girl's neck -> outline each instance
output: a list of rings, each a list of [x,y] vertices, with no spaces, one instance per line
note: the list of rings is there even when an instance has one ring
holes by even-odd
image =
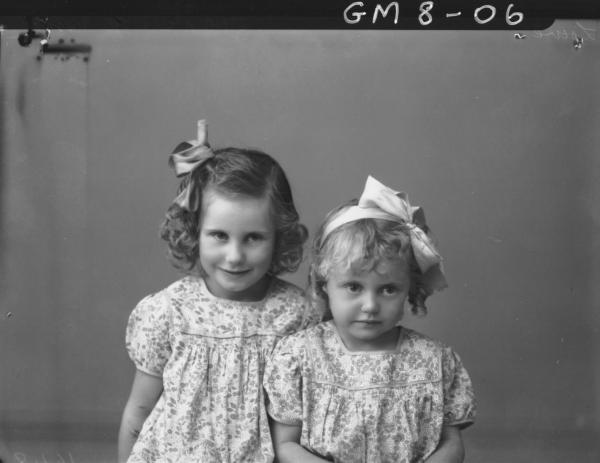
[[[397,350],[401,335],[402,327],[398,326],[375,339],[371,340],[359,340],[345,336],[337,328],[334,320],[331,320],[332,325],[336,333],[339,340],[348,352],[392,352]]]
[[[269,275],[266,275],[252,286],[241,292],[224,295],[220,294],[212,289],[210,283],[206,278],[202,277],[207,291],[215,298],[240,302],[259,302],[265,299],[270,289],[273,278]]]

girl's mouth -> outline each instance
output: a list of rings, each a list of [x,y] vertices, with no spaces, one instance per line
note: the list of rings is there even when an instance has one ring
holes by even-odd
[[[239,276],[247,273],[250,272],[250,269],[242,270],[232,270],[221,268],[221,270],[225,273],[235,276]]]

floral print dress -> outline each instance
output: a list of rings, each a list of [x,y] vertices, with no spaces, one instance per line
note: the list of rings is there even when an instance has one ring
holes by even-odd
[[[310,451],[326,459],[345,463],[362,462],[366,463],[381,462],[408,463],[421,462],[433,453],[439,444],[443,425],[467,426],[473,422],[475,415],[474,395],[471,381],[457,354],[448,347],[411,330],[402,327],[396,351],[361,352],[349,351],[342,342],[332,321],[327,321],[285,338],[277,346],[267,364],[263,383],[267,393],[267,411],[274,420],[282,423],[302,426],[301,445]]]
[[[150,415],[146,420],[129,458],[128,462],[201,462],[205,463],[228,462],[269,462],[273,460],[273,451],[264,402],[262,383],[265,360],[281,337],[294,332],[316,320],[299,287],[273,277],[266,297],[260,302],[244,302],[221,299],[212,295],[201,278],[187,276],[161,291],[143,299],[131,313],[127,327],[126,346],[136,368],[151,375],[162,377],[164,390]]]

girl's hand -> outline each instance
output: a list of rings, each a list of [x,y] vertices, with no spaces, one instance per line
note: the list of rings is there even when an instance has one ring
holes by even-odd
[[[439,445],[435,451],[424,463],[462,463],[464,460],[465,452],[460,429],[456,426],[444,426],[442,429],[442,433]]]
[[[275,462],[280,463],[295,463],[299,462],[308,463],[320,463],[330,461],[319,457],[308,451],[300,445],[301,429],[301,425],[288,425],[272,420],[269,416],[269,420],[275,451]]]

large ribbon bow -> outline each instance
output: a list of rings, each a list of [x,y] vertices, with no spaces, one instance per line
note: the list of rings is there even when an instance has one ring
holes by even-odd
[[[191,176],[191,172],[208,160],[214,157],[214,153],[210,147],[207,140],[207,129],[206,120],[199,120],[197,127],[197,139],[186,141],[190,146],[181,151],[176,152],[171,154],[169,158],[169,164],[175,171],[177,178],[188,174],[189,178],[185,186],[174,200],[180,207],[191,212],[198,210],[200,196],[198,190],[195,186]]]
[[[431,239],[425,231],[427,227],[424,212],[421,207],[414,207],[410,205],[407,194],[403,192],[398,192],[386,186],[371,176],[368,176],[364,189],[357,205],[347,209],[329,223],[323,234],[323,241],[333,230],[346,223],[366,218],[381,219],[405,223],[409,232],[411,245],[417,263],[424,276],[425,287],[430,291],[446,288],[447,284],[442,269],[442,258]]]

